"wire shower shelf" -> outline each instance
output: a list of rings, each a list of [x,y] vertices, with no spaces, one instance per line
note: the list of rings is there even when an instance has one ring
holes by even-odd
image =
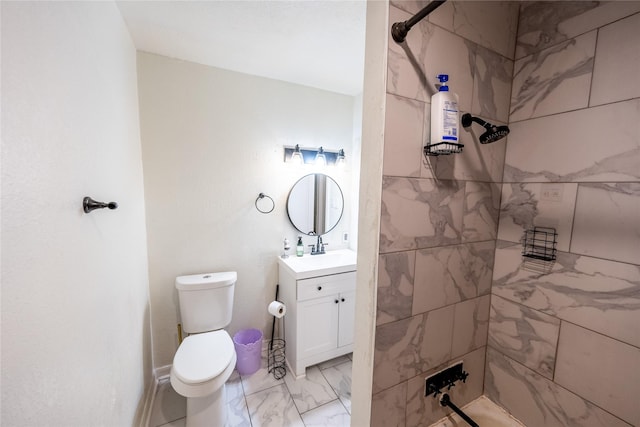
[[[555,228],[541,227],[536,227],[525,231],[522,239],[523,247],[522,256],[539,260],[548,261],[552,261],[556,260],[557,246],[557,234]]]

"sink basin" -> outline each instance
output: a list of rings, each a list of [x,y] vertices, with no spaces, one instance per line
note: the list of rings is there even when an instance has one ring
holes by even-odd
[[[289,271],[296,280],[320,276],[336,274],[353,271],[356,271],[356,267],[357,253],[349,249],[339,249],[341,250],[328,251],[324,254],[320,255],[314,255],[306,254],[302,257],[290,256],[284,259],[278,256],[278,261],[280,265]]]

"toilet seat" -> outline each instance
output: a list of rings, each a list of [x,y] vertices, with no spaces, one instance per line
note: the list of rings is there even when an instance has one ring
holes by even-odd
[[[192,335],[184,339],[175,354],[171,371],[171,383],[176,392],[187,397],[200,397],[211,393],[224,384],[235,368],[236,354],[232,339],[224,329],[210,332]]]

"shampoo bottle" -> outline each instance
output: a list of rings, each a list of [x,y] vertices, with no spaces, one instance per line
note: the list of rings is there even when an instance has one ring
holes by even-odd
[[[304,247],[301,236],[298,236],[298,239],[296,249],[296,254],[298,257],[302,257],[304,253]]]
[[[449,154],[452,152],[459,152],[459,124],[458,95],[450,91],[447,85],[448,75],[441,74],[437,76],[440,82],[439,90],[431,99],[431,132],[430,151],[439,154]]]

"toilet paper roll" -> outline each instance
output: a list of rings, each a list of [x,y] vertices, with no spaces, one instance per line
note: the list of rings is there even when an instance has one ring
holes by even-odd
[[[281,318],[285,315],[286,311],[286,306],[282,303],[278,301],[273,301],[269,304],[268,308],[268,312],[277,318]]]

